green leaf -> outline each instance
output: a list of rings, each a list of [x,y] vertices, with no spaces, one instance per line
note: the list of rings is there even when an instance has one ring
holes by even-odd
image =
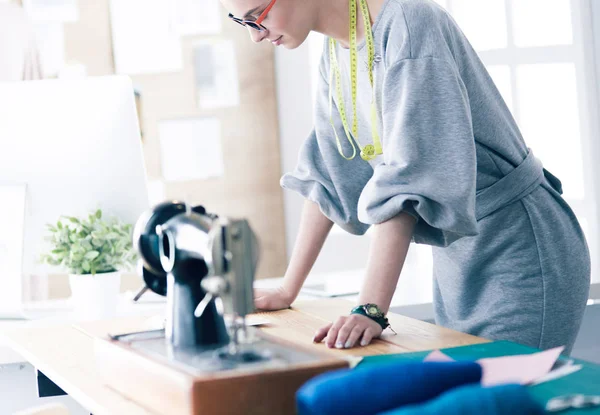
[[[90,263],[86,261],[83,261],[81,265],[82,268],[84,272],[89,272],[90,270]]]
[[[84,257],[85,259],[91,261],[97,258],[100,254],[98,251],[93,250],[86,253]]]
[[[91,243],[94,247],[99,248],[103,246],[105,241],[103,239],[93,238],[91,241]]]
[[[59,220],[57,223],[57,228],[59,229],[63,229],[63,226],[61,222]]]
[[[100,209],[98,209],[95,213],[96,218],[99,219],[102,217],[102,213]]]

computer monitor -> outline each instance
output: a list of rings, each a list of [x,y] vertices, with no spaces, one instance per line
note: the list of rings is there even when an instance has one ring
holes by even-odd
[[[14,278],[23,280],[31,275],[46,275],[55,270],[39,261],[40,255],[48,252],[48,242],[43,239],[47,234],[46,224],[55,223],[61,215],[85,215],[99,208],[107,215],[116,216],[128,223],[134,224],[141,213],[149,207],[143,152],[131,80],[122,76],[92,77],[76,80],[52,80],[6,83],[0,83],[0,186],[26,185],[22,270],[21,275],[0,275],[0,304],[14,304],[15,297],[21,299],[21,283],[15,285]]]

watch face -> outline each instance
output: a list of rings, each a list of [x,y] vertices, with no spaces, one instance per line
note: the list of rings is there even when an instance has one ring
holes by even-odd
[[[370,315],[376,315],[378,314],[378,310],[377,307],[373,306],[369,306],[368,308],[367,306],[367,313]]]

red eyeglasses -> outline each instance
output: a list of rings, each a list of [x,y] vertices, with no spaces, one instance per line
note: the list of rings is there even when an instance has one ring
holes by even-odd
[[[259,32],[268,30],[261,24],[267,16],[277,0],[271,0],[271,1],[266,8],[260,15],[256,20],[249,20],[233,16],[233,14],[229,13],[228,17],[235,22],[243,26],[247,26]]]

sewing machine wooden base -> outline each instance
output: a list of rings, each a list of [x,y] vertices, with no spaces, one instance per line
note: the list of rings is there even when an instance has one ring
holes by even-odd
[[[317,354],[314,350],[303,349],[296,345],[260,332],[260,337],[267,344],[276,345],[270,350],[290,351],[301,358],[290,358],[289,363],[265,367],[245,367],[211,371],[198,370],[192,367],[178,364],[184,361],[200,360],[192,355],[178,361],[171,361],[173,350],[167,352],[169,358],[142,350],[137,346],[105,337],[95,337],[95,353],[98,372],[106,384],[120,393],[155,413],[174,415],[251,414],[295,414],[295,393],[301,385],[311,378],[326,371],[347,367],[347,361],[330,355]]]

